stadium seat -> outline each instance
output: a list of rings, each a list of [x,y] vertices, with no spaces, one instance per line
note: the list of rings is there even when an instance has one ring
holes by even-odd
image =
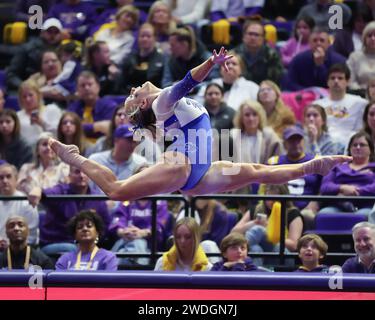
[[[20,107],[18,101],[18,97],[16,96],[7,96],[6,100],[5,101],[5,108],[14,109],[12,110],[19,111],[20,109]]]
[[[354,252],[354,248],[351,229],[355,224],[363,221],[367,221],[367,216],[358,214],[350,213],[339,213],[335,214],[318,214],[315,219],[315,229],[311,230],[305,231],[305,234],[313,233],[317,234],[322,237],[324,241],[328,244],[329,252]]]
[[[315,225],[316,231],[331,232],[347,232],[351,234],[351,229],[355,224],[363,221],[367,221],[367,216],[358,214],[350,213],[339,213],[337,214],[318,214],[315,219]]]

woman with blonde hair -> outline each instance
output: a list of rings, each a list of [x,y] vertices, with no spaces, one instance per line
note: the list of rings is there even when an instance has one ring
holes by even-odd
[[[232,130],[231,135],[233,139],[234,155],[234,160],[237,162],[260,163],[266,164],[268,159],[273,156],[282,154],[282,145],[281,141],[273,129],[267,126],[267,121],[266,114],[261,104],[255,101],[249,100],[245,100],[236,114],[234,120],[234,127],[240,130]]]
[[[19,172],[17,184],[17,189],[26,193],[29,194],[32,189],[36,187],[43,189],[52,187],[59,183],[63,183],[67,182],[69,173],[69,165],[59,160],[48,144],[48,139],[52,136],[51,133],[45,132],[40,135],[35,147],[35,158],[34,162],[23,164]]]
[[[285,128],[296,123],[296,119],[293,113],[283,102],[281,98],[281,93],[280,89],[277,84],[270,80],[265,80],[260,83],[257,99],[263,107],[266,113],[268,125],[272,127],[281,139],[283,132]]]
[[[173,232],[174,240],[174,244],[168,252],[164,253],[162,257],[159,258],[155,266],[155,271],[208,271],[212,266],[200,244],[201,235],[199,226],[194,218],[185,218],[176,222],[176,224]]]
[[[351,53],[347,61],[347,64],[350,70],[351,78],[350,76],[349,88],[353,90],[360,90],[364,92],[366,89],[369,81],[373,76],[375,72],[375,21],[371,21],[373,22],[368,23],[364,30],[362,34],[362,41],[363,45],[362,50],[358,50]]]
[[[123,61],[130,53],[133,47],[135,41],[135,37],[133,31],[138,24],[139,14],[139,10],[132,5],[125,5],[118,10],[116,14],[116,20],[114,25],[108,28],[101,28],[94,36],[95,41],[104,41],[108,44],[110,51],[110,55],[111,61],[117,65],[121,65]]]
[[[166,54],[170,54],[170,47],[168,39],[170,34],[176,27],[176,23],[172,18],[172,14],[171,10],[167,4],[162,1],[155,1],[150,7],[147,21],[154,26],[155,30],[158,48],[162,50],[162,52]]]
[[[62,112],[56,104],[52,104],[44,105],[41,93],[38,86],[35,82],[28,80],[30,81],[24,81],[20,86],[18,92],[18,98],[21,110],[17,112],[21,127],[21,135],[31,146],[35,145],[40,134],[45,131],[56,133],[57,126]]]

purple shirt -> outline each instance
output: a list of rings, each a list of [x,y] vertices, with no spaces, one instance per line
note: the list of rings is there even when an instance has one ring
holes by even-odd
[[[101,216],[106,227],[109,225],[110,219],[105,201],[89,200],[50,200],[43,198],[42,202],[46,209],[46,215],[44,224],[40,226],[40,239],[41,243],[46,244],[60,242],[73,242],[72,236],[67,232],[66,227],[67,222],[76,214],[80,211],[86,209],[95,209],[97,213]],[[59,184],[51,188],[43,190],[43,195],[61,195],[59,194],[71,195],[76,194],[70,184]],[[95,194],[89,190],[88,190],[87,194]]]
[[[288,182],[288,187],[290,194],[295,195],[318,195],[321,183],[322,177],[319,175],[314,174],[312,175],[307,175],[298,179],[292,180]],[[286,164],[290,164],[303,163],[308,161],[314,158],[315,156],[311,154],[307,154],[297,161],[290,161],[286,155],[282,155],[278,157],[277,165]],[[310,201],[293,201],[294,205],[300,209],[305,208]]]
[[[375,174],[373,170],[375,169],[375,163],[373,162],[366,167],[360,170],[355,170],[351,168],[348,163],[344,163],[333,168],[329,174],[324,177],[322,183],[320,191],[322,195],[336,195],[339,193],[340,185],[343,184],[348,184],[356,186],[358,189],[360,196],[375,196]],[[373,201],[371,202],[353,202],[358,208],[373,207]]]
[[[115,107],[116,109],[117,103],[109,97],[104,97],[97,100],[92,112],[94,122],[105,120],[111,120]],[[73,102],[68,106],[67,111],[71,111],[77,113],[81,119],[83,118],[84,108],[85,106],[83,100],[79,100]],[[94,132],[94,127],[93,123],[84,123],[83,128],[84,132],[87,137],[97,138],[102,134]]]
[[[90,270],[102,270],[115,271],[118,269],[118,265],[116,255],[112,252],[101,248],[96,254],[91,264]],[[57,271],[70,270],[76,270],[75,268],[76,260],[77,262],[78,248],[76,251],[63,254],[58,260],[55,267]],[[86,270],[88,261],[90,261],[91,253],[82,254],[80,266],[79,270]]]
[[[360,261],[359,263],[359,257],[357,256],[355,257],[353,257],[346,260],[342,267],[342,271],[345,273],[375,273],[375,263],[373,262],[368,270]]]
[[[211,271],[260,271],[257,267],[253,262],[251,258],[247,257],[249,258],[246,258],[244,263],[237,263],[232,266],[228,268],[229,267],[224,266],[224,263],[228,261],[225,260],[221,260],[223,261],[216,262],[210,270]]]
[[[80,2],[75,5],[69,5],[64,2],[57,4],[53,5],[48,13],[48,18],[53,17],[58,19],[62,24],[64,29],[70,29],[73,38],[79,40],[84,40],[88,34],[88,31],[91,25],[96,19],[96,12],[94,7],[90,3],[84,2]]]
[[[299,45],[297,39],[293,37],[286,42],[284,46],[280,48],[280,49],[283,65],[287,67],[290,63],[293,58],[298,54],[307,50],[311,48],[310,47],[308,43],[302,44],[304,43],[299,43]]]
[[[141,229],[151,229],[152,227],[151,223],[152,219],[152,202],[150,201],[143,205],[137,201],[133,201],[126,205],[122,203],[120,205],[112,215],[112,221],[109,227],[109,232],[116,234],[118,228],[125,228],[131,225],[133,225]],[[168,223],[169,215],[166,201],[157,201],[157,236],[158,246],[161,250],[161,246],[164,242],[164,240],[171,234],[166,234],[166,227]],[[150,241],[149,244],[150,247]]]
[[[325,60],[323,64],[318,66],[314,64],[313,54],[311,50],[307,50],[301,53],[300,53],[291,60],[288,71],[288,81],[286,81],[287,90],[294,91],[301,90],[305,88],[312,87],[321,87],[326,88],[329,68],[333,65],[337,63],[345,63],[346,59],[342,56],[334,51],[331,46],[326,52]]]

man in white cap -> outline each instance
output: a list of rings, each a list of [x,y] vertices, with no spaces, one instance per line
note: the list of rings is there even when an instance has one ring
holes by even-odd
[[[10,90],[18,89],[19,85],[31,75],[39,71],[42,54],[46,49],[56,49],[62,40],[62,36],[61,32],[63,29],[61,22],[55,18],[49,18],[43,23],[41,32],[39,37],[32,38],[20,47],[18,52],[11,61],[9,66],[6,71],[7,85]]]

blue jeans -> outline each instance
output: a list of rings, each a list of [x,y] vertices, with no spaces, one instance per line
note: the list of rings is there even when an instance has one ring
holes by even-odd
[[[125,253],[130,252],[128,253],[134,252],[143,254],[144,253],[149,253],[148,245],[146,239],[139,239],[131,240],[119,239],[114,245],[110,251],[122,253],[121,252]],[[118,258],[118,265],[131,265],[138,264],[145,265],[149,264],[149,258],[134,258],[131,257],[127,258]]]
[[[328,206],[321,209],[318,213],[321,214],[332,214],[341,213],[343,212],[340,208],[332,206]],[[358,214],[369,216],[370,212],[371,212],[372,208],[368,207],[369,208],[362,208],[355,211],[351,213]]]
[[[57,254],[63,252],[69,252],[74,251],[78,248],[77,247],[75,244],[71,243],[53,243],[43,246],[41,249],[41,251],[47,255],[52,255]]]
[[[254,252],[258,253],[265,252],[280,252],[280,244],[274,244],[268,241],[265,227],[257,225],[246,231],[245,236],[249,244],[250,252]],[[257,266],[262,266],[263,264],[272,265],[279,264],[279,259],[271,257],[272,258],[254,258],[253,261]],[[294,265],[294,259],[286,259],[285,262],[288,265]],[[284,252],[288,253],[289,252],[286,248]]]

